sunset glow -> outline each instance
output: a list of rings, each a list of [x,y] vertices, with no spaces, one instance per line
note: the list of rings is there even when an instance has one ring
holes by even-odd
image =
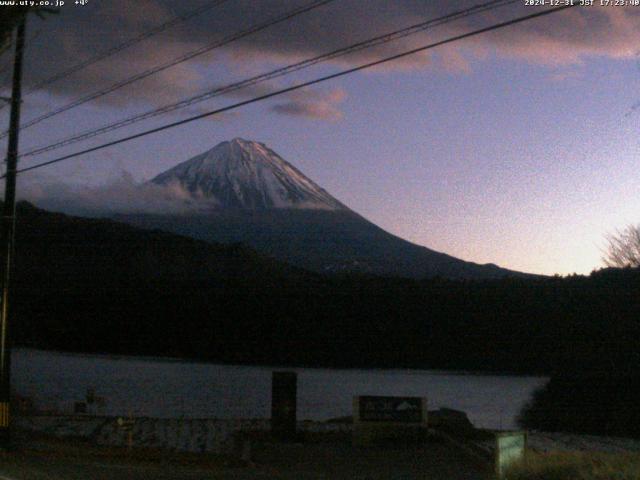
[[[395,235],[462,259],[531,273],[554,274],[587,273],[600,267],[605,234],[640,221],[638,124],[640,95],[640,60],[637,33],[640,29],[640,7],[595,6],[574,8],[449,45],[321,84],[21,175],[18,195],[46,208],[55,199],[100,198],[105,204],[125,198],[129,188],[234,136],[264,142],[347,206]],[[20,148],[23,152],[202,92],[468,6],[472,2],[373,1],[347,0],[330,4],[176,66],[22,131]],[[167,61],[305,2],[240,0],[194,19],[25,97],[23,119],[27,121],[131,75]],[[125,0],[112,0],[88,8],[68,9],[45,20],[29,19],[25,82],[29,86],[59,71],[61,65],[86,58],[206,2],[196,1],[143,0],[133,10]],[[352,54],[67,147],[20,161],[23,167],[334,72],[474,29],[536,11],[523,1],[434,28],[385,45]],[[8,72],[4,72],[2,96],[7,96]],[[2,130],[8,125],[8,115],[2,115]],[[7,65],[10,55],[4,55],[0,67]]]

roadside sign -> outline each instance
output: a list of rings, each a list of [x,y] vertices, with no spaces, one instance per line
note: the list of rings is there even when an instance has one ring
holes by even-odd
[[[402,442],[409,441],[421,441],[426,433],[427,421],[427,398],[417,397],[373,396],[356,396],[353,401],[354,409],[354,421],[353,440],[354,444],[364,446],[391,440]]]
[[[526,432],[505,432],[496,434],[496,443],[495,458],[496,472],[499,478],[504,478],[505,471],[512,464],[523,461],[525,457],[527,442],[527,436]]]
[[[423,400],[421,397],[401,397],[379,396],[358,396],[359,408],[359,420],[362,422],[390,422],[413,423],[423,423],[423,414],[426,416],[426,409],[423,413]]]
[[[130,418],[128,419],[122,418],[124,417],[119,417],[117,420],[118,427],[122,430],[125,431],[129,431],[133,429],[134,424],[134,420]]]

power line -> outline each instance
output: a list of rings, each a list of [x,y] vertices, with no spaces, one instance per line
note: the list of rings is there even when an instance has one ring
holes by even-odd
[[[41,88],[71,75],[85,68],[120,52],[157,34],[161,33],[177,24],[188,20],[224,3],[229,0],[214,0],[184,15],[177,15],[165,22],[139,35],[109,49],[74,65],[71,67],[41,81],[29,88],[24,97]]]
[[[579,4],[570,4],[527,15],[462,34],[420,47],[416,48],[355,67],[286,88],[208,112],[194,116],[143,132],[125,137],[90,148],[31,166],[17,170],[17,173],[21,173],[64,161],[73,158],[165,130],[234,109],[243,106],[271,98],[286,93],[297,90],[356,72],[402,58],[417,53],[450,43],[533,19],[577,6]]]
[[[66,146],[164,114],[219,96],[270,80],[304,69],[322,62],[403,38],[425,30],[429,28],[447,23],[468,16],[518,2],[519,0],[494,0],[465,9],[453,12],[443,16],[375,37],[320,55],[246,79],[199,94],[183,100],[141,113],[96,129],[91,129],[60,140],[52,144],[34,149],[21,155],[21,157],[34,156]]]
[[[223,39],[190,52],[167,63],[154,67],[143,72],[116,83],[106,88],[90,94],[61,107],[35,118],[21,125],[21,129],[28,128],[40,122],[88,102],[113,92],[123,87],[131,84],[215,49],[287,20],[291,18],[319,7],[327,4],[335,0],[315,0],[307,5],[297,8],[268,21],[254,26],[242,31],[223,38]],[[8,134],[5,131],[0,137],[3,138]]]

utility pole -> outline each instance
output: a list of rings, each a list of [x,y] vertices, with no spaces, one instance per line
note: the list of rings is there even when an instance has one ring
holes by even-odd
[[[10,379],[11,357],[11,343],[9,334],[10,292],[14,251],[16,204],[16,175],[18,155],[21,91],[22,64],[24,49],[26,14],[17,28],[15,49],[8,147],[6,162],[5,191],[2,219],[2,245],[0,269],[1,274],[2,290],[0,309],[0,449],[8,450],[11,446],[10,425],[10,404],[11,384]]]

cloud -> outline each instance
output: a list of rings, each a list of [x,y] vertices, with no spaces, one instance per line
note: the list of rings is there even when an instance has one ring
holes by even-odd
[[[27,26],[33,30],[42,29],[43,33],[29,45],[25,63],[24,81],[29,87],[80,62],[84,61],[125,42],[166,21],[175,15],[175,10],[156,0],[139,0],[132,9],[131,3],[121,0],[111,0],[107,2],[96,2],[89,8],[62,8],[59,15],[49,16],[44,21],[34,17]],[[57,96],[76,99],[90,93],[110,87],[130,77],[167,62],[199,47],[201,43],[191,41],[185,33],[174,27],[161,35],[152,37],[93,64],[64,79],[47,85],[42,89]],[[204,74],[189,64],[184,63],[163,71],[93,101],[99,104],[117,107],[139,105],[156,105],[177,100],[198,91],[205,82]]]
[[[281,101],[270,107],[271,111],[285,115],[300,116],[315,119],[336,121],[343,117],[342,111],[337,106],[347,98],[347,92],[341,88],[326,90],[307,87],[302,89],[289,92],[277,97]],[[246,87],[229,93],[228,96],[242,100],[249,99],[270,94],[287,87],[286,83],[271,81]],[[183,113],[190,113],[195,115],[211,111],[211,107],[196,103],[192,107],[182,110]],[[231,111],[209,117],[214,120],[224,120],[238,117],[242,113],[239,111]]]
[[[275,104],[270,108],[274,112],[285,115],[297,116],[320,120],[330,120],[334,121],[342,119],[343,113],[338,109],[337,104],[341,103],[346,97],[346,92],[342,89],[336,89],[328,92],[304,89],[289,96],[290,100],[287,102]]]
[[[455,2],[414,0],[342,0],[330,3],[237,41],[222,49],[211,52],[147,78],[101,99],[102,104],[119,108],[138,104],[156,106],[211,88],[212,79],[220,84],[316,55],[474,5],[472,0]],[[407,57],[385,65],[376,71],[411,70],[429,68],[442,68],[455,72],[470,71],[471,60],[482,60],[494,56],[558,67],[578,64],[593,56],[620,59],[633,58],[637,33],[640,29],[640,8],[594,6],[587,8],[578,7],[481,35],[434,50],[435,55],[425,52]],[[178,14],[184,14],[205,4],[205,0],[178,2],[171,0],[111,0],[107,2],[95,2],[83,8],[64,8],[60,15],[32,21],[33,30],[44,29],[43,33],[30,45],[26,66],[25,79],[42,79],[68,66],[136,36]],[[244,30],[309,2],[302,0],[236,0],[226,2],[207,12],[127,49],[76,74],[70,79],[48,85],[45,90],[58,96],[75,98]],[[536,11],[522,2],[431,29],[425,32],[333,60],[333,65],[352,66],[410,49],[457,34]],[[331,117],[337,114],[328,107],[296,100],[276,105],[273,110],[280,113]]]
[[[411,25],[475,5],[477,2],[463,0],[455,3],[442,1],[426,2],[422,0],[399,0],[392,2],[382,0],[354,1],[347,0],[327,5],[291,20],[286,28],[274,28],[255,36],[248,37],[235,44],[236,55],[242,60],[241,52],[246,53],[244,59],[269,58],[277,63],[299,59],[311,55],[326,52],[367,38]],[[633,53],[635,34],[640,26],[640,9],[620,7],[612,8],[594,6],[590,8],[575,8],[509,27],[456,44],[456,49],[480,56],[488,50],[498,55],[541,63],[564,64],[577,62],[588,56],[605,56],[613,58],[629,58]],[[341,59],[340,63],[355,64],[389,55],[474,29],[537,11],[523,3],[514,6],[503,8],[430,29],[428,33],[416,35]],[[427,55],[414,55],[395,62],[388,69],[422,68],[430,63]],[[254,13],[261,18],[266,18],[270,12],[280,11],[293,2],[273,2],[261,2]]]
[[[587,8],[576,7],[543,18],[522,23],[515,28],[506,28],[486,35],[482,42],[495,49],[496,53],[502,56],[550,66],[562,66],[579,64],[589,57],[606,57],[616,59],[629,59],[634,57],[636,45],[635,39],[640,23],[640,13],[637,8],[615,8],[594,6]]]
[[[178,185],[161,186],[153,184],[136,182],[128,172],[122,172],[120,176],[103,185],[92,187],[73,185],[52,181],[42,181],[42,178],[35,178],[20,185],[20,200],[26,200],[43,209],[81,216],[100,217],[122,214],[144,213],[153,214],[184,214],[197,211],[207,206],[205,202],[199,200]]]

